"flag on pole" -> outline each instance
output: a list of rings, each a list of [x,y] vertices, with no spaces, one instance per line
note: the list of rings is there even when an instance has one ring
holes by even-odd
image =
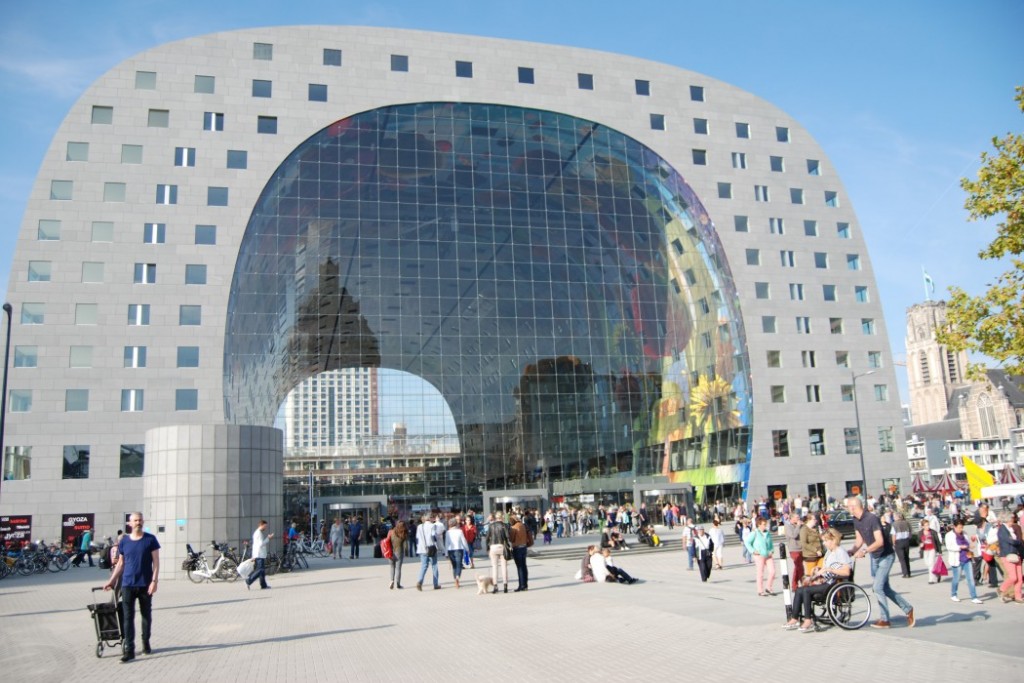
[[[970,495],[972,500],[979,500],[982,498],[981,489],[985,487],[994,485],[995,481],[994,476],[989,472],[977,464],[967,456],[963,456],[963,460],[970,489]]]
[[[931,300],[931,296],[935,291],[935,286],[934,281],[930,275],[922,268],[923,277],[924,283],[925,288],[926,300]]]

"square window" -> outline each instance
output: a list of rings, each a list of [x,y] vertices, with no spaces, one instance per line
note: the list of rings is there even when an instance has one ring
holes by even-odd
[[[216,235],[217,229],[215,225],[196,225],[194,243],[197,245],[216,245]]]
[[[804,285],[801,283],[790,283],[789,288],[790,296],[791,300],[800,301],[804,300]]]
[[[126,368],[145,368],[147,365],[147,347],[143,346],[125,346],[123,353],[123,366]]]
[[[843,334],[844,327],[842,318],[829,318],[830,329],[830,333],[834,335],[839,335]]]
[[[849,353],[846,351],[836,351],[835,354],[836,363],[837,367],[848,368],[849,366]]]
[[[784,219],[779,217],[769,217],[769,228],[771,234],[780,235],[785,234],[785,226]]]
[[[594,79],[592,74],[582,73],[577,74],[578,89],[585,90],[594,90]]]
[[[273,58],[273,44],[254,42],[253,45],[253,60],[271,61]]]
[[[72,412],[88,411],[89,399],[89,390],[85,389],[66,389],[65,412]]]
[[[141,389],[122,389],[121,394],[121,412],[141,412],[144,407],[144,391]]]
[[[342,50],[337,49],[323,48],[323,65],[341,67],[342,65]]]
[[[770,202],[770,195],[768,186],[760,185],[754,185],[755,194],[755,201],[762,202]]]
[[[649,116],[651,129],[656,130],[665,130],[665,118],[663,114],[651,113]]]
[[[113,107],[109,106],[103,106],[93,105],[91,113],[91,123],[96,124],[107,125],[112,124],[113,112]]]
[[[876,332],[876,327],[874,319],[861,319],[862,331],[863,335],[874,335]]]
[[[748,123],[737,122],[735,125],[736,134],[737,138],[746,139],[750,138],[750,127]]]
[[[805,385],[805,393],[807,402],[812,403],[817,403],[821,401],[820,385]]]
[[[781,352],[778,350],[768,350],[766,353],[766,357],[767,367],[772,368],[781,368]]]
[[[144,227],[143,242],[147,244],[161,244],[165,243],[166,237],[166,224],[160,223],[145,223]]]
[[[145,444],[121,444],[120,449],[119,478],[135,478],[142,477],[144,472],[144,466]]]
[[[780,259],[782,267],[795,267],[795,258],[793,250],[780,250]]]
[[[839,202],[838,193],[834,191],[825,191],[824,193],[825,205],[834,208],[839,207]]]
[[[253,97],[260,98],[272,98],[272,81],[257,79],[253,79],[251,86],[251,93]]]
[[[758,299],[770,299],[770,288],[769,283],[765,282],[755,282],[755,297]]]
[[[118,182],[104,182],[103,199],[104,202],[111,202],[118,203],[126,201],[126,184]]]
[[[102,283],[104,278],[104,263],[100,262],[82,262],[82,268],[81,279],[82,283]]]
[[[140,90],[156,90],[156,72],[148,71],[136,71],[135,78],[135,89]]]
[[[207,206],[228,206],[229,191],[227,187],[208,187]]]
[[[91,224],[91,241],[95,243],[108,243],[113,241],[114,226],[112,222],[102,221],[96,221]]]
[[[176,389],[175,394],[175,411],[193,411],[198,409],[198,390],[194,389]]]
[[[148,112],[147,127],[168,128],[169,126],[169,110],[151,109]]]
[[[772,403],[785,403],[785,389],[784,385],[773,385],[770,387],[771,395],[771,399]]]
[[[10,390],[9,399],[10,408],[12,413],[24,413],[31,412],[32,406],[32,390]]]
[[[181,305],[179,308],[179,326],[194,326],[201,325],[201,305]]]
[[[850,385],[844,384],[840,386],[841,401],[846,402],[854,402],[854,388],[852,384]]]
[[[732,164],[733,168],[740,169],[747,169],[747,163],[746,154],[742,152],[732,152],[731,155]]]
[[[772,334],[776,333],[776,316],[762,316],[762,331],[767,334]]]
[[[134,269],[133,282],[136,284],[156,284],[156,264],[148,263],[134,263]]]
[[[808,431],[810,450],[812,456],[822,456],[826,454],[824,429],[812,429]]]
[[[773,172],[784,172],[785,170],[784,158],[780,156],[770,156],[770,170]]]
[[[257,134],[277,134],[277,117],[265,116],[258,116],[257,123]]]
[[[98,305],[93,303],[86,304],[76,304],[75,317],[75,325],[96,325],[98,316]]]
[[[179,167],[195,167],[196,150],[195,148],[187,147],[175,147],[174,166]]]
[[[847,254],[846,257],[848,270],[856,271],[861,269],[860,263],[860,259],[858,254]]]
[[[644,80],[636,79],[635,82],[635,91],[637,95],[644,96],[650,96],[650,83],[648,80]]]
[[[749,232],[749,220],[747,216],[734,215],[734,227],[736,232]]]
[[[776,138],[778,142],[786,143],[790,142],[790,136],[788,127],[778,127],[777,125],[776,129]]]
[[[841,239],[850,239],[851,235],[849,223],[842,222],[837,224],[837,237]]]
[[[247,169],[247,151],[241,150],[227,150],[226,167],[229,169]]]
[[[816,268],[821,269],[828,269],[828,254],[823,252],[814,252],[814,264]]]
[[[158,184],[156,187],[156,204],[165,205],[170,205],[177,204],[177,185]]]
[[[690,93],[690,97],[691,101],[700,102],[705,102],[705,94],[703,86],[696,86],[692,85],[689,87]]]
[[[791,200],[792,204],[800,205],[804,203],[804,193],[802,189],[798,188],[790,188]]]
[[[707,154],[706,150],[700,149],[692,149],[692,157],[694,165],[707,165]]]
[[[699,118],[693,118],[694,132],[695,134],[706,135],[708,134],[708,123],[707,119]]]
[[[856,302],[861,303],[867,303],[870,301],[869,297],[868,288],[865,286],[855,286],[855,298]]]
[[[73,181],[67,180],[51,180],[50,200],[68,201],[72,199],[73,195]]]
[[[880,351],[869,351],[867,354],[869,368],[882,368],[882,356]]]
[[[38,241],[60,241],[61,221],[50,219],[42,219],[38,221],[37,234]]]
[[[518,67],[518,82],[524,84],[535,84],[534,75],[534,69],[529,67]]]
[[[207,284],[207,266],[203,264],[187,264],[185,271],[185,285],[203,285]]]
[[[93,366],[93,346],[71,346],[69,349],[69,368],[78,369],[87,369]]]
[[[725,182],[718,182],[717,185],[718,197],[724,199],[731,199],[732,197],[731,183]]]
[[[66,161],[81,162],[88,161],[89,149],[89,144],[86,142],[68,142],[66,148]]]
[[[90,447],[87,445],[66,445],[63,449],[63,468],[62,479],[87,479],[89,475]]]
[[[806,161],[807,167],[807,171],[809,175],[814,176],[821,176],[820,164],[819,160],[809,159]]]
[[[806,316],[797,316],[795,319],[797,333],[802,334],[811,334],[811,327],[810,318]]]
[[[37,368],[38,358],[37,346],[15,346],[14,351],[14,368]]]
[[[203,130],[208,131],[224,131],[224,114],[215,112],[204,112],[203,121]]]
[[[888,386],[883,384],[877,384],[873,386],[874,399],[878,402],[887,402],[889,398]]]
[[[817,221],[811,220],[804,220],[804,232],[805,236],[812,237],[817,237],[818,234]]]
[[[772,430],[773,446],[774,457],[789,457],[790,453],[788,443],[788,430]]]
[[[833,302],[837,300],[836,285],[832,284],[822,284],[823,292],[823,300],[829,302]]]
[[[150,304],[128,304],[128,320],[127,322],[129,326],[148,326],[150,323]]]
[[[27,282],[49,282],[51,279],[51,261],[30,261],[28,265],[27,278]]]
[[[391,71],[396,72],[409,72],[409,59],[407,55],[392,54],[390,57]]]
[[[463,61],[457,60],[455,63],[455,76],[461,78],[473,78],[473,63],[469,61]]]
[[[318,102],[328,102],[328,87],[324,84],[316,84],[310,83],[308,86],[308,100]]]
[[[195,368],[199,367],[199,346],[179,346],[177,349],[177,368]]]
[[[756,266],[760,265],[760,261],[759,250],[755,248],[749,248],[745,250],[746,254],[746,261],[747,265]]]
[[[215,94],[215,77],[206,75],[195,75],[194,80],[194,93],[201,94]]]
[[[816,352],[812,350],[801,350],[801,356],[802,366],[806,368],[812,368],[816,367]]]
[[[140,145],[122,144],[121,151],[121,164],[141,164],[143,161],[143,147]]]

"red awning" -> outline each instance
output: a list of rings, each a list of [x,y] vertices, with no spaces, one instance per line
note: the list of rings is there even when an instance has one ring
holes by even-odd
[[[1010,464],[1006,464],[1003,470],[999,473],[998,480],[998,484],[1009,484],[1020,483],[1021,479],[1017,472],[1015,467],[1011,466]]]
[[[927,493],[933,492],[935,490],[923,481],[920,473],[916,473],[912,481],[912,492],[916,494]]]

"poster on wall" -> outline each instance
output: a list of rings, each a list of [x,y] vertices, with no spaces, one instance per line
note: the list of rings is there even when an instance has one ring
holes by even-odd
[[[6,547],[8,542],[14,547],[19,547],[25,542],[30,541],[32,528],[32,515],[11,515],[9,516],[0,516],[0,542]]]
[[[71,514],[66,513],[62,515],[62,540],[65,544],[74,542],[74,540],[79,534],[87,529],[94,529],[94,517],[94,513]],[[96,535],[94,530],[93,537],[95,542]]]

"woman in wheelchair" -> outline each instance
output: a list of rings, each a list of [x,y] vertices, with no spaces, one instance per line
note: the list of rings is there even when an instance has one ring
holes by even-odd
[[[814,598],[823,599],[833,585],[838,581],[852,577],[853,564],[849,555],[841,546],[842,535],[838,530],[830,529],[820,534],[826,551],[823,566],[816,567],[810,576],[805,576],[800,587],[796,588],[792,609],[793,618],[789,619],[783,626],[786,630],[798,630],[802,632],[814,631],[813,602]],[[804,618],[801,624],[798,619],[801,610]]]

